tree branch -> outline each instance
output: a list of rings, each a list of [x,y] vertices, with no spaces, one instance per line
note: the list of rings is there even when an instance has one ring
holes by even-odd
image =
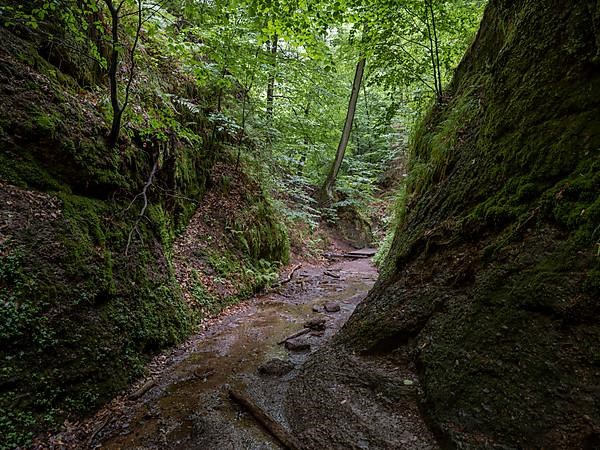
[[[130,204],[125,211],[127,211],[139,197],[143,197],[143,204],[139,214],[136,218],[134,225],[130,231],[125,251],[125,255],[128,256],[129,250],[134,232],[136,232],[141,238],[138,225],[139,226],[140,221],[145,217],[145,213],[148,206],[148,199],[147,192],[150,186],[152,185],[154,177],[158,168],[159,160],[159,155],[156,160],[153,166],[152,170],[148,179],[140,193],[136,195]]]

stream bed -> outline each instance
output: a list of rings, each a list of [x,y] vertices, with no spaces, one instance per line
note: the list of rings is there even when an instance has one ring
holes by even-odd
[[[276,292],[254,298],[226,310],[201,332],[177,349],[156,359],[149,368],[150,376],[136,385],[128,395],[114,401],[97,414],[96,424],[79,444],[83,447],[114,449],[205,449],[275,449],[282,448],[276,439],[260,426],[251,415],[230,399],[228,393],[231,387],[247,393],[284,427],[288,427],[283,406],[286,390],[310,354],[326,343],[344,323],[375,282],[377,271],[367,258],[338,260],[327,266],[306,266],[299,269],[291,281]],[[325,318],[325,330],[309,332],[297,340],[310,349],[293,351],[278,342],[303,329],[307,320]],[[259,373],[259,367],[275,359],[291,363],[289,372],[276,375]],[[326,312],[325,305],[330,309],[339,311]]]

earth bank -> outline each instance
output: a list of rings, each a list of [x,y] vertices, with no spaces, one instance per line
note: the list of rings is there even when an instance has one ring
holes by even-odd
[[[133,109],[119,145],[111,150],[104,143],[109,121],[97,106],[106,86],[84,84],[72,69],[85,70],[85,65],[67,63],[78,54],[57,44],[51,60],[44,59],[43,40],[30,35],[20,36],[0,27],[0,305],[0,449],[25,444],[36,432],[59,424],[64,418],[90,413],[142,374],[145,364],[158,350],[184,340],[195,328],[199,320],[272,281],[280,264],[287,261],[289,250],[287,234],[260,186],[235,166],[222,144],[230,137],[220,132],[211,140],[206,112],[188,113],[162,105],[159,91],[205,103],[209,96],[175,65],[165,74],[150,66],[138,66],[139,76],[132,93],[145,114]],[[211,218],[220,238],[205,243],[198,252],[210,276],[217,272],[239,279],[239,291],[216,293],[203,283],[208,279],[201,270],[189,275],[185,299],[175,276],[173,244],[208,191],[213,202],[232,205],[226,218],[221,215]],[[169,134],[148,130],[149,121],[156,119],[155,114],[172,114],[158,117],[169,125]],[[243,186],[235,186],[235,202],[230,199],[231,183],[237,181]]]

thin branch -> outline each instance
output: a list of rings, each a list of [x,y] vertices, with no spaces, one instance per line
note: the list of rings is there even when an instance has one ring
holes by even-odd
[[[131,49],[130,54],[131,65],[130,68],[130,76],[126,86],[125,93],[125,98],[123,104],[121,108],[121,112],[123,112],[128,104],[130,92],[130,88],[132,84],[134,76],[135,68],[135,51],[138,44],[142,26],[142,0],[138,0],[138,23],[135,36],[134,42]]]
[[[417,41],[404,37],[406,36],[399,35],[395,35],[399,38],[407,42],[421,47],[425,49],[430,50],[430,49],[427,45]]]
[[[398,2],[398,7],[405,11],[406,12],[414,19],[418,19],[421,23],[426,24],[426,21],[425,21],[415,12],[411,10],[400,2]],[[415,24],[414,22],[413,20],[413,24]]]
[[[134,202],[137,198],[142,197],[143,199],[143,205],[129,234],[125,252],[125,255],[128,256],[129,250],[134,232],[136,232],[141,240],[142,238],[139,229],[139,224],[142,219],[145,218],[145,213],[148,206],[148,199],[147,192],[149,188],[153,183],[154,177],[158,168],[159,161],[159,157],[158,155],[156,161],[154,164],[151,173],[141,192],[134,197]],[[133,202],[128,206],[127,211],[131,206]]]
[[[415,72],[415,77],[435,93],[437,93],[437,89],[435,88],[429,83],[419,75]],[[401,45],[396,46],[409,56],[415,63],[420,64],[420,62],[407,50]],[[436,86],[437,88],[437,83]]]

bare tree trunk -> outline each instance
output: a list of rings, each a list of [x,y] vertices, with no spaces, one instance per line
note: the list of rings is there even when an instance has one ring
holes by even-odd
[[[110,97],[113,114],[112,124],[110,133],[108,137],[108,143],[110,147],[114,147],[118,139],[122,114],[118,96],[118,84],[117,75],[119,56],[119,35],[118,31],[119,23],[119,8],[115,6],[111,0],[105,0],[111,16],[111,23],[112,33],[111,48],[110,63],[108,71],[110,90]]]
[[[272,62],[271,60],[272,67],[268,77],[267,86],[267,102],[266,111],[269,124],[270,128],[273,124],[274,108],[274,96],[276,73],[277,52],[278,48],[278,37],[275,33],[268,48],[272,56]]]
[[[439,58],[439,52],[437,36],[437,32],[434,12],[431,0],[424,0],[427,30],[430,47],[429,46],[430,52],[436,97],[436,101],[441,101],[442,95],[442,85]]]
[[[138,0],[137,21],[136,33],[134,39],[130,52],[130,66],[129,77],[125,89],[125,97],[121,106],[118,91],[118,74],[119,58],[120,54],[119,49],[120,44],[119,39],[120,11],[125,2],[121,0],[117,7],[112,0],[104,0],[111,16],[111,48],[110,63],[108,72],[109,78],[111,106],[113,111],[113,116],[110,133],[108,137],[108,144],[111,148],[115,146],[118,140],[121,128],[121,123],[123,114],[129,102],[130,90],[133,81],[135,70],[135,52],[139,39],[142,26],[142,0]]]
[[[439,91],[440,100],[443,94],[443,90],[441,72],[440,66],[439,47],[439,43],[437,33],[437,29],[434,8],[433,10],[433,5],[432,0],[429,0],[429,4],[431,15],[432,23],[432,27],[434,35],[434,39],[436,60],[437,75]]]
[[[358,99],[366,62],[365,58],[361,57],[357,65],[350,99],[343,131],[338,147],[335,158],[328,175],[321,189],[319,196],[320,203],[324,205],[330,202],[333,196],[333,188],[343,160],[352,129]]]
[[[243,88],[242,112],[241,128],[238,132],[238,140],[237,144],[238,148],[235,168],[238,170],[240,162],[241,154],[242,142],[245,134],[246,112],[246,102],[247,96],[249,89]]]
[[[366,84],[363,83],[363,93],[365,105],[365,108],[367,119],[370,123],[370,113],[369,106],[367,89]]]
[[[297,176],[303,176],[304,172],[304,166],[306,162],[307,158],[307,153],[310,142],[308,135],[309,134],[305,132],[304,138],[303,143],[304,141],[304,148],[300,156],[299,160],[297,164]],[[306,106],[304,110],[304,120],[307,121],[309,116],[310,110],[310,100]]]

